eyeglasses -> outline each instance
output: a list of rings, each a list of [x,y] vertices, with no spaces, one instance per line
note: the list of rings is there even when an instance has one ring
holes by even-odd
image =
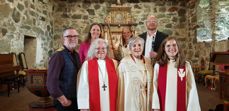
[[[78,38],[80,36],[78,35],[68,35],[63,37],[72,38]]]

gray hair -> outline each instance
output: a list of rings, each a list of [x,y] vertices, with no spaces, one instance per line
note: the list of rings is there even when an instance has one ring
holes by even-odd
[[[87,60],[90,59],[94,58],[96,53],[97,53],[97,48],[99,44],[99,43],[103,42],[107,50],[107,54],[108,52],[108,44],[105,40],[101,38],[98,38],[96,39],[92,42],[88,51]]]
[[[63,31],[63,37],[64,37],[67,30],[76,30],[77,31],[75,28],[71,27],[66,27]]]
[[[130,38],[128,44],[128,48],[130,51],[136,41],[140,41],[141,44],[144,49],[144,39],[138,36],[133,36],[135,37]]]

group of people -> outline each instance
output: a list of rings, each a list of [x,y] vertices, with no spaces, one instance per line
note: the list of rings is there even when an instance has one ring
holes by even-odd
[[[190,63],[186,61],[180,47],[177,42],[176,38],[167,35],[157,30],[158,21],[155,16],[151,15],[147,17],[146,23],[147,31],[138,36],[134,36],[130,28],[123,28],[123,41],[118,50],[121,51],[121,57],[118,61],[108,56],[109,44],[101,36],[101,26],[98,24],[92,24],[86,41],[81,44],[78,53],[74,50],[78,42],[79,34],[74,28],[68,28],[64,30],[63,37],[64,42],[63,43],[64,49],[53,54],[49,62],[47,81],[47,87],[50,94],[54,99],[54,105],[58,111],[75,111],[79,110],[84,111],[163,111],[200,111],[199,101],[195,82],[192,69]]]

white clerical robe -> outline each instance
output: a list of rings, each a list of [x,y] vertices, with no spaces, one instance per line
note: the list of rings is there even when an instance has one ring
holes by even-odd
[[[165,106],[165,111],[177,111],[177,68],[175,68],[175,61],[170,61],[168,62],[167,75],[166,89]],[[187,84],[186,88],[187,94],[186,92],[187,97],[186,98],[187,107],[187,111],[200,111],[200,107],[199,102],[197,91],[194,77],[193,72],[191,66],[189,62],[186,62],[186,66],[185,64],[186,70],[186,80]],[[152,109],[160,109],[160,105],[159,98],[157,90],[158,86],[157,87],[158,81],[159,65],[157,62],[154,67],[154,71],[153,86],[152,106]]]
[[[130,55],[125,57],[124,57],[121,61],[118,68],[119,76],[119,84],[118,107],[118,111],[149,111],[151,106],[151,95],[150,95],[152,91],[151,92],[152,82],[152,67],[150,59],[146,59],[145,57],[145,63],[141,60],[137,59],[133,57],[133,59]]]
[[[90,109],[89,106],[89,92],[88,75],[88,61],[85,61],[82,66],[78,80],[79,80],[78,84],[77,95],[78,109]],[[97,60],[98,64],[99,71],[98,69],[99,74],[100,96],[100,103],[101,111],[110,111],[109,91],[108,78],[106,66],[105,60]],[[105,90],[105,92],[103,88],[102,88],[104,84],[104,81],[107,87]]]

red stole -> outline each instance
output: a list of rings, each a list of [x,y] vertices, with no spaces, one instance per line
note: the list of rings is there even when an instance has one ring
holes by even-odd
[[[98,66],[97,59],[93,59],[88,61],[88,72],[89,90],[89,97],[90,111],[101,111],[100,104],[100,92],[99,87],[100,87],[99,83]],[[117,76],[114,64],[112,60],[108,58],[105,59],[107,71],[109,84],[109,88],[110,106],[110,111],[116,111],[116,104],[118,81],[118,76]]]
[[[167,66],[168,68],[167,64],[159,67],[158,82],[158,93],[160,104],[160,109],[161,111],[165,111],[165,104],[166,92],[167,76]],[[183,71],[185,72],[185,67],[179,68],[181,67],[179,67],[177,73],[177,111],[186,111],[187,107],[186,109],[186,73],[185,75],[182,79],[181,81],[181,78],[179,76],[179,72],[178,72],[180,69],[184,69]]]

